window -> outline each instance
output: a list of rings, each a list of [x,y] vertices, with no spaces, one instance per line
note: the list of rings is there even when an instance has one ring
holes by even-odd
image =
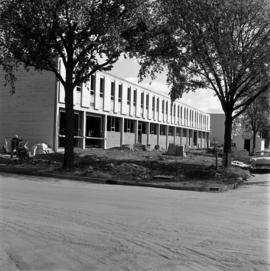
[[[96,76],[95,75],[91,75],[90,82],[90,94],[93,95],[94,95],[96,88]]]
[[[105,78],[103,77],[101,78],[100,79],[100,97],[103,97],[104,96],[105,84]]]
[[[155,108],[155,97],[153,97],[152,100],[152,109],[154,112]]]
[[[159,97],[157,100],[157,112],[159,112]]]
[[[187,137],[187,130],[185,129],[183,129],[183,137]]]
[[[144,93],[141,93],[141,108],[145,107],[144,106]]]
[[[168,134],[169,136],[173,136],[173,131],[174,127],[170,126],[169,125]]]
[[[113,82],[115,81],[111,82],[111,100],[114,100],[115,98],[115,82]]]
[[[133,133],[134,131],[134,121],[130,119],[125,119],[124,122],[124,131],[126,132]]]
[[[138,128],[139,130],[141,126],[141,130],[142,134],[146,134],[146,122],[139,122],[138,124]]]
[[[157,125],[153,123],[150,123],[150,134],[155,134],[156,136],[157,132]]]
[[[76,85],[76,90],[79,92],[83,91],[82,90],[82,84],[81,84],[77,86]]]
[[[118,91],[119,89],[118,102],[122,102],[122,84],[119,84],[119,88]]]
[[[166,133],[166,126],[164,125],[160,125],[160,135],[165,135]]]
[[[119,118],[108,116],[107,121],[107,131],[115,131],[119,132],[120,130],[120,125]]]
[[[127,96],[127,104],[130,104],[131,100],[131,89],[129,86]]]
[[[137,103],[137,90],[134,90],[133,104],[135,107]]]
[[[146,109],[150,108],[149,107],[149,94],[147,94],[146,97]]]

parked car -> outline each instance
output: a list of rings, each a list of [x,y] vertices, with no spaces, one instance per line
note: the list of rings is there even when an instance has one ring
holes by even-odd
[[[261,152],[256,152],[254,156],[252,157],[251,157],[250,161],[251,167],[251,171],[256,172],[266,172],[270,171],[270,151],[259,151]]]
[[[250,169],[250,165],[244,163],[240,161],[233,161],[231,164],[232,166],[237,167],[244,169]]]

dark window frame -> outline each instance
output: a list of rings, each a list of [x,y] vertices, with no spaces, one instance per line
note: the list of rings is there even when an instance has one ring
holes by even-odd
[[[115,81],[111,81],[111,100],[113,100],[114,102],[115,98]]]
[[[90,80],[90,94],[93,95],[95,94],[96,88],[96,75],[91,75]]]
[[[149,94],[146,94],[146,109],[149,109]]]
[[[100,97],[104,97],[105,87],[105,77],[100,77]]]
[[[127,92],[128,90],[127,95],[127,104],[130,105],[131,101],[131,87],[128,87]]]
[[[76,86],[76,91],[81,92],[82,92],[83,85],[82,87],[83,84],[82,83]]]
[[[127,133],[134,133],[134,121],[131,119],[124,119],[124,132]]]
[[[123,86],[124,85],[120,84],[118,86],[118,102],[122,102],[122,97],[123,93],[122,89],[123,91]]]
[[[144,93],[142,91],[141,96],[141,108],[145,107],[144,106]]]
[[[133,98],[133,106],[136,106],[137,104],[137,90],[134,90],[133,95],[134,93]]]

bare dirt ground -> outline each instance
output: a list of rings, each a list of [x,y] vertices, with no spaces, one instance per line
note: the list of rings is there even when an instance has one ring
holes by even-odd
[[[270,269],[269,207],[270,175],[259,175],[251,179],[238,189],[219,194],[180,191],[135,187],[100,185],[46,178],[28,177],[0,173],[0,220],[1,230],[0,243],[0,270],[42,270],[46,271],[87,270],[113,271],[122,270],[161,270],[182,271],[221,270],[266,271]]]
[[[52,174],[63,176],[67,178],[70,177],[84,178],[86,180],[100,179],[107,182],[127,183],[133,185],[141,185],[164,186],[168,188],[208,191],[215,189],[222,191],[233,188],[238,182],[238,176],[245,180],[249,177],[249,172],[239,169],[235,169],[224,172],[220,169],[216,170],[216,158],[205,150],[194,150],[185,157],[167,155],[163,152],[157,151],[143,151],[139,149],[135,151],[118,148],[104,150],[102,149],[92,149],[81,151],[77,150],[75,157],[75,168],[72,172],[63,171],[60,164],[63,160],[63,153],[56,153],[36,156],[30,160],[22,163],[16,160],[10,160],[8,155],[0,157],[0,165],[7,165],[10,172],[14,169],[25,170],[35,173],[39,172]],[[221,158],[218,158],[218,165],[221,166]]]

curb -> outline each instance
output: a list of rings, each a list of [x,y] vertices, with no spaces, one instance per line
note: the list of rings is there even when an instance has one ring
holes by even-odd
[[[41,177],[45,177],[61,179],[77,181],[100,184],[115,185],[133,186],[142,187],[146,187],[163,189],[176,190],[190,191],[218,193],[223,192],[230,190],[236,189],[239,185],[243,183],[243,181],[235,181],[234,183],[221,186],[222,187],[204,187],[182,186],[172,186],[164,184],[148,183],[133,183],[126,181],[111,179],[92,178],[81,176],[66,176],[59,174],[44,172],[40,169],[35,171],[33,169],[17,168],[11,168],[4,166],[0,165],[0,172],[8,173],[13,174]]]

